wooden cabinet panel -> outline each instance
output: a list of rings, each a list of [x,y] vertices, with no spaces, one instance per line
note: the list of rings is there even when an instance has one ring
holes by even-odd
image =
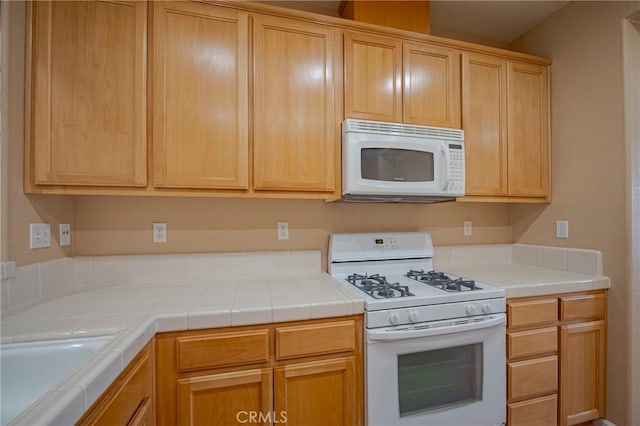
[[[514,358],[548,353],[557,351],[558,347],[558,338],[557,327],[552,327],[541,329],[507,333],[507,354],[509,358]]]
[[[319,426],[334,425],[350,426],[356,424],[356,414],[361,404],[362,395],[356,392],[356,369],[354,356],[345,358],[295,364],[275,368],[275,413],[286,412],[288,424],[295,425]]]
[[[253,364],[269,361],[269,329],[262,330],[233,332],[187,337],[180,337],[176,339],[177,368],[179,371],[186,370]]]
[[[147,6],[145,2],[60,2],[30,2],[32,22],[31,70],[30,123],[33,184],[41,185],[145,186],[146,182],[146,18]]]
[[[509,358],[525,359],[517,362],[508,361],[508,399],[509,425],[525,424],[556,424],[555,418],[547,417],[552,403],[551,399],[537,398],[541,395],[555,393],[553,380],[557,380],[557,400],[558,412],[557,424],[563,426],[588,424],[591,420],[606,416],[606,290],[523,299],[509,299],[507,306],[509,327],[507,333],[507,349]],[[556,367],[552,357],[547,355],[557,350],[559,363]],[[551,323],[558,326],[536,329],[532,327]],[[579,322],[579,320],[601,318],[597,321]],[[560,320],[553,318],[559,309]],[[518,320],[512,321],[511,314]]]
[[[520,402],[508,404],[507,411],[507,421],[509,426],[548,426],[557,425],[557,396],[556,394]]]
[[[153,80],[153,186],[172,188],[201,188],[246,189],[248,185],[248,33],[248,13],[191,2],[155,2],[154,7]]]
[[[508,194],[507,165],[507,60],[478,54],[462,53],[462,119],[465,135],[466,195],[504,196]]]
[[[153,407],[151,403],[151,398],[144,399],[144,401],[127,424],[127,426],[151,426],[155,424],[154,419],[154,412]]]
[[[350,118],[383,121],[402,122],[402,59],[403,52],[402,41],[395,39],[348,32],[344,34],[345,67],[345,117]]]
[[[515,196],[547,196],[549,192],[549,127],[548,120],[549,108],[547,67],[525,63],[509,62],[507,83],[509,120],[508,121],[508,133],[509,141],[508,158],[509,194]]]
[[[154,380],[153,343],[150,343],[140,352],[101,397],[85,414],[78,422],[77,425],[107,426],[133,424],[154,424],[153,384]]]
[[[542,358],[516,362],[510,362],[507,367],[508,385],[508,400],[512,400],[540,395],[547,393],[555,393],[558,388],[558,356],[550,356]]]
[[[404,79],[403,102],[403,114],[404,122],[409,124],[426,125],[444,127],[461,128],[460,117],[460,53],[454,50],[441,48],[424,44],[410,43],[404,43],[403,50],[403,69]]]
[[[507,303],[508,327],[517,327],[529,325],[543,325],[555,322],[558,316],[557,298],[553,298],[522,301],[510,301]]]
[[[340,129],[339,106],[341,99],[340,56],[339,32],[335,28],[266,16],[254,16],[254,73],[254,185],[256,190],[266,190],[324,192],[336,192],[336,176],[340,151]]]
[[[335,425],[362,426],[363,420],[362,314],[335,319],[300,321],[266,325],[256,329],[252,326],[232,327],[220,330],[202,330],[159,334],[156,338],[157,363],[156,373],[157,425],[237,424],[251,422],[248,411],[254,411],[260,424],[284,423],[294,425]],[[266,362],[247,366],[229,359],[242,359],[246,353],[261,353],[266,346]],[[311,345],[306,358],[290,359],[303,353],[305,348],[293,343],[292,339],[300,339],[304,345]],[[281,340],[281,352],[290,357],[278,361],[276,343]],[[275,336],[281,336],[269,340],[270,344],[265,345],[260,336]],[[181,372],[179,359],[189,362]],[[331,333],[336,337],[337,343],[327,337]],[[204,369],[199,371],[192,369],[193,364]],[[241,418],[234,417],[242,410]]]
[[[605,311],[605,306],[606,300],[604,294],[593,294],[572,296],[560,297],[560,308],[561,320],[588,319],[598,319],[603,318]]]
[[[591,322],[566,325],[561,327],[560,365],[561,376],[560,381],[560,395],[561,401],[560,426],[574,425],[589,421],[604,416],[606,407],[606,385],[605,380],[606,358],[606,332],[604,320]]]
[[[242,419],[236,416],[252,411],[265,414],[271,412],[272,400],[271,402],[272,374],[271,369],[256,369],[180,379],[178,381],[178,419],[180,425],[200,425],[223,426],[234,424],[239,424]]]
[[[276,360],[299,357],[334,353],[354,350],[356,344],[355,325],[355,321],[342,321],[323,324],[318,324],[288,327],[280,327],[276,329]]]

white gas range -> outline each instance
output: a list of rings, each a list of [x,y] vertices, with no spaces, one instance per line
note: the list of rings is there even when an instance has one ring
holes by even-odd
[[[505,290],[482,283],[433,270],[433,246],[429,233],[378,233],[374,234],[332,234],[329,248],[329,273],[349,290],[365,299],[366,346],[365,350],[366,416],[368,425],[384,425],[491,426],[504,424],[506,416],[505,338]]]

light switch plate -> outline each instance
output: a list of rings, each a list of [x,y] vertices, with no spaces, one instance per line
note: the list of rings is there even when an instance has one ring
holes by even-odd
[[[30,223],[30,229],[29,248],[33,249],[49,247],[51,246],[51,231],[50,224],[46,223]]]

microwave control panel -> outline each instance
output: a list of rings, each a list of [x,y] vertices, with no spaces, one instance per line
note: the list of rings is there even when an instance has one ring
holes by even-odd
[[[458,143],[449,143],[448,146],[450,157],[450,165],[449,180],[447,188],[447,192],[457,194],[464,195],[465,189],[465,173],[464,150],[463,145]]]

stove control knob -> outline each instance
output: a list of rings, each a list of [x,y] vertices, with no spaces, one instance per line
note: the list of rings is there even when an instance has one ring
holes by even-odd
[[[409,312],[409,320],[414,323],[418,321],[419,320],[419,316],[418,312],[414,311],[410,311],[412,312]]]
[[[469,315],[475,315],[477,312],[476,306],[472,304],[469,304],[466,309],[466,313]]]
[[[392,324],[398,324],[399,322],[399,315],[396,313],[391,313],[389,316],[389,322]]]
[[[490,304],[489,303],[485,303],[482,308],[482,310],[485,314],[489,314],[492,313],[492,308]]]

